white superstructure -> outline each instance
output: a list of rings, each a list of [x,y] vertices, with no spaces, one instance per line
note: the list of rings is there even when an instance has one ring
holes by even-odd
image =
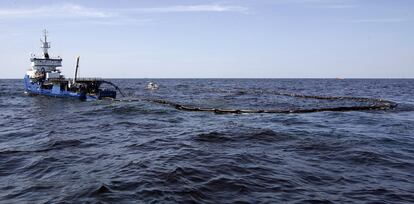
[[[41,57],[31,56],[30,60],[31,62],[31,68],[32,69],[27,72],[27,74],[31,80],[32,79],[36,81],[43,78],[43,79],[56,78],[63,78],[63,75],[59,74],[61,73],[59,69],[56,68],[63,66],[62,65],[62,59],[59,57],[53,58],[49,56],[48,50],[50,47],[50,42],[47,41],[47,32],[48,31],[44,30],[44,39],[39,40],[42,42],[41,47],[43,51],[43,52]]]

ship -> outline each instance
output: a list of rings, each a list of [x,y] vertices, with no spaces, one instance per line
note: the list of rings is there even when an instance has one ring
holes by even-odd
[[[54,57],[50,56],[48,51],[50,48],[51,43],[47,40],[48,34],[45,29],[43,33],[44,34],[43,39],[41,39],[42,56],[37,56],[33,54],[30,56],[31,67],[24,76],[24,81],[25,93],[29,95],[41,95],[54,97],[78,99],[83,101],[87,101],[107,99],[115,99],[117,96],[117,90],[122,95],[123,95],[120,89],[116,85],[109,81],[98,78],[78,78],[79,62],[80,57],[78,55],[77,59],[74,78],[65,78],[61,71],[62,63],[62,57]],[[102,88],[104,83],[110,86],[104,86],[110,88]]]

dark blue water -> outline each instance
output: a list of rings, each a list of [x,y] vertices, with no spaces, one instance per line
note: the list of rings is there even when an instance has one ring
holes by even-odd
[[[387,99],[398,103],[397,109],[386,111],[327,112],[300,114],[217,114],[205,112],[187,112],[176,110],[170,107],[143,101],[127,102],[100,101],[94,102],[81,102],[73,100],[24,96],[22,80],[0,80],[0,203],[236,203],[414,203],[414,80],[372,80],[274,79],[165,79],[155,80],[160,86],[160,90],[150,91],[144,89],[148,80],[144,79],[131,80],[111,80],[122,88],[129,98],[161,98],[196,106],[230,108],[304,108],[351,105],[356,102],[339,101],[325,101],[291,98],[266,94],[251,93],[250,90],[277,91],[300,93],[311,95],[371,97]]]

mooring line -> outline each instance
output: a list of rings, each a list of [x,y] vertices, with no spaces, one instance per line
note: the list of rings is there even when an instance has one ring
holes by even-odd
[[[271,92],[271,94],[299,98],[305,98],[323,100],[345,100],[359,102],[369,102],[373,103],[372,105],[352,106],[344,106],[323,108],[297,109],[233,109],[211,108],[204,108],[193,106],[184,105],[179,103],[162,99],[141,98],[139,99],[118,99],[114,101],[127,102],[145,101],[169,106],[179,110],[197,112],[211,112],[221,114],[232,114],[255,113],[267,113],[280,114],[301,113],[305,113],[324,112],[328,111],[335,112],[363,111],[366,110],[387,110],[395,108],[397,105],[397,103],[387,100],[375,98],[354,97],[342,96],[321,96],[307,95],[291,93],[275,92]],[[261,91],[260,94],[264,94]],[[257,94],[258,92],[254,92]]]

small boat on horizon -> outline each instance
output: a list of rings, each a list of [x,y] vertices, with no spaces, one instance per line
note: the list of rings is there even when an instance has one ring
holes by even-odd
[[[155,90],[159,88],[159,85],[154,82],[152,82],[152,81],[148,83],[146,88],[150,90]]]

